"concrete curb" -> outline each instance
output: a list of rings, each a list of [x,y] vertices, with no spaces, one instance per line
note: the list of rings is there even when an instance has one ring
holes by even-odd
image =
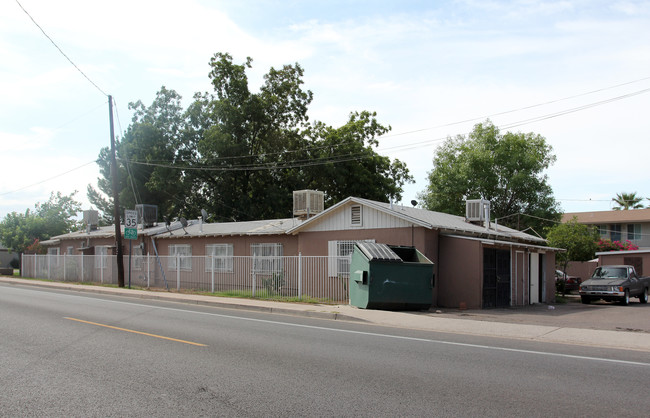
[[[295,307],[285,307],[271,306],[287,302],[271,302],[232,298],[220,298],[213,296],[208,296],[178,293],[170,293],[129,289],[124,289],[87,285],[56,282],[47,282],[35,280],[13,278],[0,275],[0,282],[11,284],[24,285],[80,292],[117,296],[123,296],[131,298],[185,303],[223,308],[275,314],[299,316],[318,319],[339,320],[354,322],[369,322],[363,319],[333,311],[328,306],[320,305],[303,305],[309,308],[307,310],[300,304],[301,310]],[[319,306],[330,311],[318,311]]]

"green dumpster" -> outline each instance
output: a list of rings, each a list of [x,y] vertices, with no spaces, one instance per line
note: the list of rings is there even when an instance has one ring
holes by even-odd
[[[432,304],[432,292],[434,281],[434,264],[414,247],[392,246],[386,244],[367,242],[357,242],[351,257],[350,272],[350,304],[363,309],[412,310],[428,309]]]

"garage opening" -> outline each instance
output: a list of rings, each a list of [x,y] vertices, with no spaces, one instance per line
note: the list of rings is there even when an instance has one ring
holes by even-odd
[[[511,258],[510,251],[492,248],[484,248],[483,255],[483,308],[494,308],[510,306],[511,280]]]

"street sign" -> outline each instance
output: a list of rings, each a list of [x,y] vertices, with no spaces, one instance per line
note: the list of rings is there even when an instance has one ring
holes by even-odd
[[[125,210],[125,223],[124,238],[127,239],[133,240],[137,239],[137,210]]]

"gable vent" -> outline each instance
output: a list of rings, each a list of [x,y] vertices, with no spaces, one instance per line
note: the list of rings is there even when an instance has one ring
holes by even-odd
[[[362,225],[362,207],[359,205],[353,205],[355,206],[351,206],[351,225]]]

